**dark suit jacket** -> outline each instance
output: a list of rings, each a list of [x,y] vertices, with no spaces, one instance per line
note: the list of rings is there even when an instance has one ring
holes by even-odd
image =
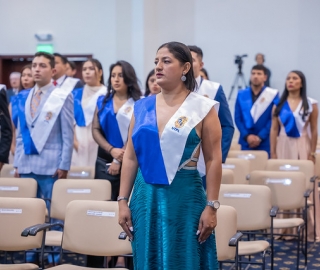
[[[10,148],[12,140],[12,129],[10,115],[9,113],[7,99],[6,90],[2,89],[0,89],[0,162],[3,163],[8,163],[8,160]]]
[[[220,85],[218,89],[215,97],[214,100],[218,101],[220,104],[218,116],[221,124],[222,134],[221,146],[222,150],[222,162],[224,163],[226,159],[232,142],[234,131],[234,126],[232,117],[227,100],[225,94],[221,85]]]
[[[15,94],[13,90],[14,89],[7,89],[6,92],[7,102],[9,105],[12,96],[16,95]]]

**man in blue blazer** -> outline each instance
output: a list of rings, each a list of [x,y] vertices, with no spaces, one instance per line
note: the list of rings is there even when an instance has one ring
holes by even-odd
[[[263,65],[255,65],[252,69],[250,78],[251,86],[245,89],[239,91],[237,97],[235,105],[235,123],[240,133],[239,142],[242,150],[265,150],[270,156],[270,144],[269,137],[271,125],[273,104],[277,104],[279,97],[278,90],[267,87],[264,85],[267,78],[267,71]]]
[[[188,46],[191,52],[193,61],[193,70],[195,78],[197,82],[197,89],[194,91],[217,101],[220,103],[219,111],[218,116],[221,124],[222,134],[222,140],[221,144],[222,152],[222,162],[224,163],[226,159],[231,145],[234,132],[234,126],[233,121],[227,100],[221,84],[205,80],[200,76],[200,72],[204,65],[203,60],[203,53],[200,47],[194,46]]]
[[[190,44],[189,49],[191,51],[193,62],[193,70],[194,74],[197,84],[195,91],[196,92],[207,97],[215,100],[220,103],[218,115],[221,124],[222,134],[221,146],[222,152],[222,162],[224,163],[226,159],[231,145],[234,132],[234,126],[231,114],[228,103],[221,84],[207,80],[205,80],[200,76],[200,72],[204,65],[203,60],[203,54],[202,49],[196,46]],[[204,164],[200,164],[205,162],[200,158],[198,165],[198,169],[202,177],[203,183],[204,188],[206,188],[206,179],[205,175]]]
[[[73,142],[74,134],[73,129],[74,113],[73,96],[60,88],[57,88],[52,84],[51,79],[54,72],[54,57],[48,53],[37,52],[32,62],[32,75],[35,82],[35,87],[28,92],[21,92],[18,94],[19,110],[18,115],[19,123],[17,129],[16,150],[14,160],[14,166],[16,170],[15,176],[25,178],[34,178],[38,184],[37,198],[51,198],[53,185],[57,179],[66,178],[70,167],[73,148]],[[34,257],[28,256],[27,261],[34,261]],[[50,255],[48,258],[50,264],[51,257]],[[55,256],[57,261],[58,255]]]

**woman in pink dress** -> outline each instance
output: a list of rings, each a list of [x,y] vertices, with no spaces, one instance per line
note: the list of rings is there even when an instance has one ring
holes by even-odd
[[[279,104],[273,108],[273,114],[272,125],[270,134],[271,154],[271,158],[276,159],[293,159],[310,160],[315,163],[318,132],[317,121],[318,123],[318,102],[311,98],[307,97],[306,84],[306,80],[304,74],[299,71],[291,71],[288,75],[286,81],[285,89],[280,99]],[[316,187],[315,202],[316,210],[320,207],[318,190]],[[317,236],[320,236],[320,215],[316,216],[317,232]],[[309,239],[313,234],[313,224],[310,224]]]

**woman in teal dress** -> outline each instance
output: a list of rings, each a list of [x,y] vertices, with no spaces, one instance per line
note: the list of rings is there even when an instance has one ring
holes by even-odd
[[[192,92],[196,84],[193,74],[191,53],[183,43],[171,42],[162,45],[158,50],[155,61],[155,70],[158,84],[162,87],[161,93],[140,100],[136,102],[129,132],[128,142],[123,160],[119,200],[119,223],[127,234],[132,242],[134,261],[134,269],[141,270],[151,270],[155,269],[168,270],[209,270],[218,269],[214,229],[217,223],[216,212],[219,207],[218,197],[221,177],[221,129],[217,114],[219,103]],[[200,154],[203,154],[206,166],[207,182],[207,194],[203,188],[201,178],[197,170],[197,162]],[[129,209],[128,200],[133,187],[133,191]]]

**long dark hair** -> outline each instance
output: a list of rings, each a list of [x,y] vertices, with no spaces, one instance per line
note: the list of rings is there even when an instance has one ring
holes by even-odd
[[[302,100],[302,104],[303,112],[301,115],[302,116],[302,120],[305,121],[305,117],[308,115],[309,111],[309,107],[307,95],[307,91],[306,80],[305,75],[300,71],[294,70],[289,73],[294,73],[298,75],[300,77],[302,86],[301,85],[300,92],[300,96]],[[274,116],[278,117],[281,110],[284,104],[288,97],[289,93],[289,92],[285,83],[285,88],[283,93],[280,99],[279,103],[276,108],[274,114]]]
[[[32,66],[33,65],[29,64],[27,65],[26,65],[22,68],[20,72],[21,74],[20,78],[20,82],[19,91],[23,90],[25,89],[22,84],[22,74],[24,70],[29,69],[30,69],[30,71],[32,70]],[[35,81],[34,84],[35,86]]]
[[[158,52],[161,48],[167,48],[171,54],[175,55],[174,56],[182,65],[188,62],[189,62],[191,66],[190,69],[187,74],[185,74],[186,78],[187,79],[183,82],[188,90],[193,91],[194,91],[196,84],[197,84],[193,73],[193,64],[192,57],[191,53],[189,49],[185,44],[178,42],[167,42],[169,43],[165,43],[158,48]]]
[[[93,65],[94,66],[100,71],[102,71],[102,75],[100,79],[100,82],[103,86],[104,84],[104,80],[103,69],[102,65],[99,60],[98,60],[94,58],[90,59],[89,59],[84,62],[83,65],[87,62],[91,62]]]
[[[122,73],[124,81],[127,87],[127,92],[129,97],[136,101],[140,99],[142,95],[142,93],[138,84],[138,79],[136,75],[135,71],[131,64],[125,61],[121,60],[122,61],[118,61],[110,66],[109,73],[108,83],[107,88],[107,93],[105,97],[103,102],[103,106],[104,106],[108,99],[113,97],[114,93],[111,83],[111,77],[114,67],[118,66],[122,67]]]
[[[149,87],[148,82],[151,76],[153,76],[155,74],[155,70],[153,68],[149,73],[146,80],[145,87],[145,92],[144,96],[146,97],[149,96],[150,92],[151,92]]]

